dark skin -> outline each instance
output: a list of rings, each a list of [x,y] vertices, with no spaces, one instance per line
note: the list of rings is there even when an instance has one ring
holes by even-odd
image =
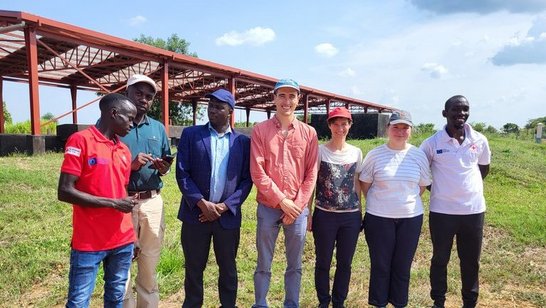
[[[151,85],[144,82],[140,82],[127,87],[126,95],[134,105],[137,111],[136,117],[134,119],[134,124],[137,125],[143,121],[144,117],[151,108],[156,93],[155,89]],[[153,168],[158,170],[160,174],[166,174],[170,168],[171,162],[162,159],[157,157],[155,159],[150,153],[138,153],[131,163],[131,171],[137,171],[149,162],[153,164]]]
[[[229,104],[223,102],[213,97],[212,97],[208,105],[207,112],[210,125],[220,134],[224,134],[230,126],[230,121],[232,110]],[[201,211],[202,212],[199,217],[200,222],[204,223],[207,222],[211,222],[218,219],[228,208],[224,203],[216,203],[203,199],[201,199],[197,204]]]
[[[95,196],[76,189],[75,185],[80,177],[67,173],[61,172],[58,187],[58,200],[72,204],[78,204],[79,206],[96,208],[105,207],[113,208],[119,211],[126,213],[131,212],[137,200],[132,196],[121,199],[117,199]],[[133,120],[136,115],[136,107],[127,100],[116,104],[108,110],[101,113],[101,118],[96,127],[101,133],[112,141],[117,142],[116,135],[123,136],[129,132],[132,126]]]
[[[464,126],[469,116],[470,112],[469,113],[470,108],[468,100],[464,96],[458,95],[452,97],[446,101],[444,110],[442,112],[443,117],[445,117],[447,121],[446,130],[449,136],[457,140],[461,145],[466,138]],[[489,172],[489,165],[478,165],[481,175],[482,179],[485,179]]]

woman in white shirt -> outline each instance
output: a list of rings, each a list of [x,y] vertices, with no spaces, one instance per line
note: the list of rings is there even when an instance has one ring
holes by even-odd
[[[396,308],[407,306],[411,264],[418,244],[423,218],[423,210],[421,195],[427,186],[431,184],[431,176],[428,162],[424,153],[418,148],[408,143],[413,125],[410,114],[403,111],[394,111],[391,116],[387,128],[388,142],[372,150],[365,157],[362,171],[359,178],[361,182],[362,191],[366,199],[366,211],[363,224],[365,236],[369,249],[371,264],[368,303],[376,307],[386,307],[389,302]]]
[[[361,210],[361,194],[357,175],[361,172],[363,154],[360,149],[345,142],[352,123],[352,118],[350,113],[346,108],[340,107],[331,111],[328,116],[328,124],[332,137],[330,141],[319,146],[318,162],[319,166],[316,189],[315,206],[312,218],[308,223],[308,230],[313,232],[316,259],[315,266],[315,286],[320,307],[328,308],[331,301],[334,307],[343,307],[348,293],[351,271],[351,266],[359,235],[362,217]],[[330,268],[335,246],[336,254],[336,268],[333,285],[330,292]],[[310,211],[313,202],[309,203]]]

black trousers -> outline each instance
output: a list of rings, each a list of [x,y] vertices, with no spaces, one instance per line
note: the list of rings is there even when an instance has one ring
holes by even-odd
[[[445,296],[447,289],[447,266],[449,262],[454,237],[456,236],[457,250],[460,261],[460,267],[462,284],[461,293],[463,301],[463,307],[475,307],[477,303],[479,291],[479,283],[478,274],[483,235],[484,213],[468,215],[450,215],[431,212],[429,218],[429,224],[433,249],[433,254],[430,269],[430,278],[431,290],[430,295],[436,306],[443,307],[446,298]]]
[[[343,307],[348,294],[351,274],[351,267],[360,231],[361,221],[361,212],[335,213],[324,211],[318,208],[315,208],[312,225],[315,248],[315,286],[319,303],[319,307],[328,307],[331,301],[334,308],[339,307]],[[330,271],[334,250],[336,254],[336,267],[332,289],[332,293],[330,296]]]
[[[366,213],[364,219],[363,223],[366,241],[368,245],[371,264],[368,301],[369,305],[381,307],[386,306],[390,303],[395,307],[407,307],[411,265],[416,251],[421,231],[423,219],[423,215],[409,218],[386,218]]]
[[[217,220],[210,223],[201,223],[197,224],[187,223],[182,223],[181,240],[185,261],[185,278],[184,282],[185,298],[182,307],[186,308],[202,307],[204,294],[203,285],[203,275],[208,259],[211,241],[212,239],[216,260],[219,267],[218,289],[220,302],[223,308],[234,308],[236,303],[238,281],[236,263],[236,259],[240,238],[240,228],[234,229],[224,229]]]

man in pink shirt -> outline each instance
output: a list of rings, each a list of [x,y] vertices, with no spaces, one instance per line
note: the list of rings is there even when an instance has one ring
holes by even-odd
[[[272,260],[276,242],[280,228],[284,229],[287,265],[285,273],[285,290],[284,307],[299,307],[299,296],[302,272],[302,256],[305,239],[308,211],[307,204],[313,191],[317,176],[318,139],[314,128],[296,119],[294,112],[301,97],[298,83],[290,79],[282,79],[277,82],[273,91],[276,113],[274,117],[255,126],[252,133],[250,170],[252,179],[258,190],[257,195],[258,206],[257,213],[257,235],[256,242],[258,254],[257,266],[254,274],[255,302],[253,307],[268,307],[266,297],[270,286]]]

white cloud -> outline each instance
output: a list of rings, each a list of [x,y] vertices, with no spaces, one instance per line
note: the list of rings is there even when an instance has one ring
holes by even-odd
[[[147,20],[147,18],[143,16],[139,15],[132,17],[129,19],[128,20],[128,24],[131,26],[137,26],[142,24],[146,22]]]
[[[546,64],[546,17],[544,16],[533,21],[533,25],[525,35],[521,35],[517,34],[508,41],[491,59],[492,63],[499,66],[505,66],[519,64],[529,64],[533,63],[538,64]]]
[[[351,68],[346,68],[346,69],[338,73],[339,76],[344,77],[352,77],[356,76],[356,71],[355,71]]]
[[[226,45],[231,46],[236,46],[246,44],[254,46],[259,46],[272,41],[275,39],[275,32],[269,28],[255,27],[243,32],[239,32],[233,31],[226,33],[220,37],[215,40],[216,44],[220,46]]]
[[[320,55],[327,57],[331,57],[335,56],[338,52],[338,49],[330,43],[322,43],[315,46],[315,52],[319,54]]]
[[[441,64],[433,63],[426,63],[422,66],[421,70],[426,72],[429,73],[430,77],[436,79],[442,78],[444,76],[448,73],[448,69],[442,65]]]

